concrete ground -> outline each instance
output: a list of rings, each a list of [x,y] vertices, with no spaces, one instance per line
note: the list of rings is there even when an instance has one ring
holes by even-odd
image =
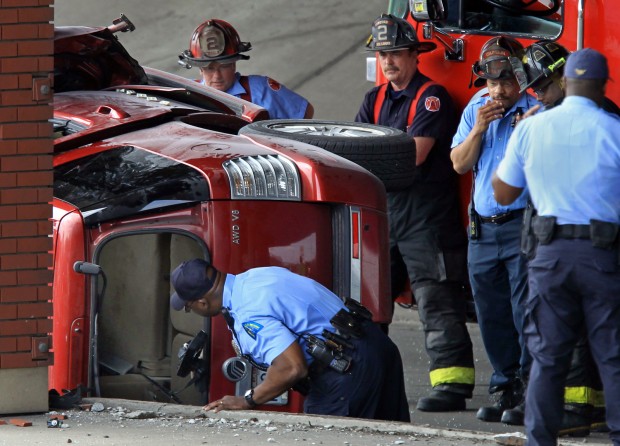
[[[443,432],[410,424],[377,422],[365,420],[281,414],[272,412],[222,412],[218,414],[209,413],[207,417],[197,407],[98,399],[107,407],[101,412],[66,412],[69,417],[60,428],[47,428],[48,415],[19,416],[33,423],[31,427],[0,426],[0,445],[63,445],[68,443],[87,445],[146,445],[151,446],[168,445],[260,445],[275,444],[340,445],[363,446],[388,445],[423,445],[448,446],[456,443],[463,446],[494,444],[488,435],[447,431]]]
[[[345,418],[315,416],[256,411],[223,411],[218,414],[201,412],[201,407],[107,399],[86,399],[85,403],[101,403],[102,411],[68,411],[60,427],[52,428],[46,426],[51,414],[7,415],[0,418],[7,425],[0,425],[0,446],[35,445],[59,445],[72,444],[109,446],[114,445],[174,446],[201,445],[268,445],[383,446],[391,445],[446,446],[523,445],[523,439],[496,439],[496,435],[522,432],[522,428],[506,426],[498,423],[485,423],[474,418],[478,406],[489,403],[486,392],[490,369],[482,348],[477,325],[469,325],[475,352],[477,373],[475,394],[466,411],[434,414],[415,411],[416,400],[428,392],[428,362],[423,347],[423,338],[417,312],[398,308],[390,334],[401,350],[405,364],[406,388],[411,409],[412,423],[397,423]],[[594,433],[583,439],[562,439],[561,445],[595,445],[610,444],[606,433]],[[17,427],[9,422],[15,417],[32,423],[31,427]]]

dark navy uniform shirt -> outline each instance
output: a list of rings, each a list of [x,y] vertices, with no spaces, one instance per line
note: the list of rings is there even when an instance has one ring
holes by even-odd
[[[374,122],[374,109],[380,86],[375,87],[368,92],[354,121],[378,124],[399,129],[414,137],[434,137],[436,141],[425,162],[417,167],[415,175],[417,181],[432,182],[439,182],[455,178],[455,174],[449,156],[451,139],[456,130],[458,122],[458,116],[451,98],[443,86],[436,84],[429,86],[419,98],[413,123],[407,122],[411,103],[415,98],[419,88],[430,79],[418,71],[405,90],[396,93],[388,83],[385,100],[381,108],[378,122]]]

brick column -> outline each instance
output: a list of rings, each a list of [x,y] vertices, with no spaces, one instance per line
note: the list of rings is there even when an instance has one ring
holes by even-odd
[[[53,27],[53,0],[0,0],[0,396],[0,413],[11,413],[44,411],[48,409],[47,368],[51,363],[52,298],[51,286],[52,278],[52,242],[51,205],[53,180],[52,165],[52,129],[48,119],[52,117]]]

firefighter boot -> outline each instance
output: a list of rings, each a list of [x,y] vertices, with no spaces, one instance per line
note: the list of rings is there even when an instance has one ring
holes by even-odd
[[[444,412],[465,410],[466,407],[465,396],[460,394],[446,391],[437,390],[433,390],[429,396],[420,398],[418,401],[416,408],[421,411],[430,412]]]
[[[433,389],[429,396],[418,399],[417,410],[432,412],[441,412],[465,410],[466,406],[466,398],[471,398],[474,385],[474,374],[472,345],[465,321],[465,301],[462,296],[461,290],[456,285],[445,283],[433,283],[415,289],[414,293],[418,306],[418,311],[425,333],[425,347],[431,363],[430,372],[430,379]]]
[[[592,411],[591,424],[591,431],[596,432],[609,432],[609,428],[606,423],[606,408],[603,406],[594,406]]]
[[[506,409],[503,413],[501,417],[501,422],[508,425],[512,425],[523,426],[524,424],[524,415],[525,405],[522,401],[522,403],[518,405],[511,409]]]
[[[525,380],[521,379],[522,386],[522,390],[521,392],[522,398],[519,404],[512,408],[504,410],[501,417],[501,422],[508,425],[524,426],[525,408],[525,396],[527,384]]]
[[[504,411],[515,408],[518,405],[523,402],[523,390],[520,381],[514,383],[514,385],[501,391],[500,391],[495,403],[491,406],[481,407],[478,411],[476,415],[477,418],[483,421],[494,422],[501,422]]]
[[[583,437],[589,436],[590,432],[592,417],[593,406],[589,404],[566,404],[564,407],[564,412],[562,422],[562,424],[558,433],[559,436]]]

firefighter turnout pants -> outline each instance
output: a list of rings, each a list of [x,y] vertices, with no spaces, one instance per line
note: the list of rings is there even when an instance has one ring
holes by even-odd
[[[416,184],[412,189],[388,193],[388,202],[390,225],[390,250],[392,279],[394,283],[402,282],[402,275],[406,272],[416,301],[425,336],[425,347],[430,360],[430,381],[434,389],[459,393],[471,398],[475,380],[472,345],[466,325],[466,300],[464,289],[468,281],[467,268],[467,242],[464,228],[460,222],[454,189],[435,184]]]

